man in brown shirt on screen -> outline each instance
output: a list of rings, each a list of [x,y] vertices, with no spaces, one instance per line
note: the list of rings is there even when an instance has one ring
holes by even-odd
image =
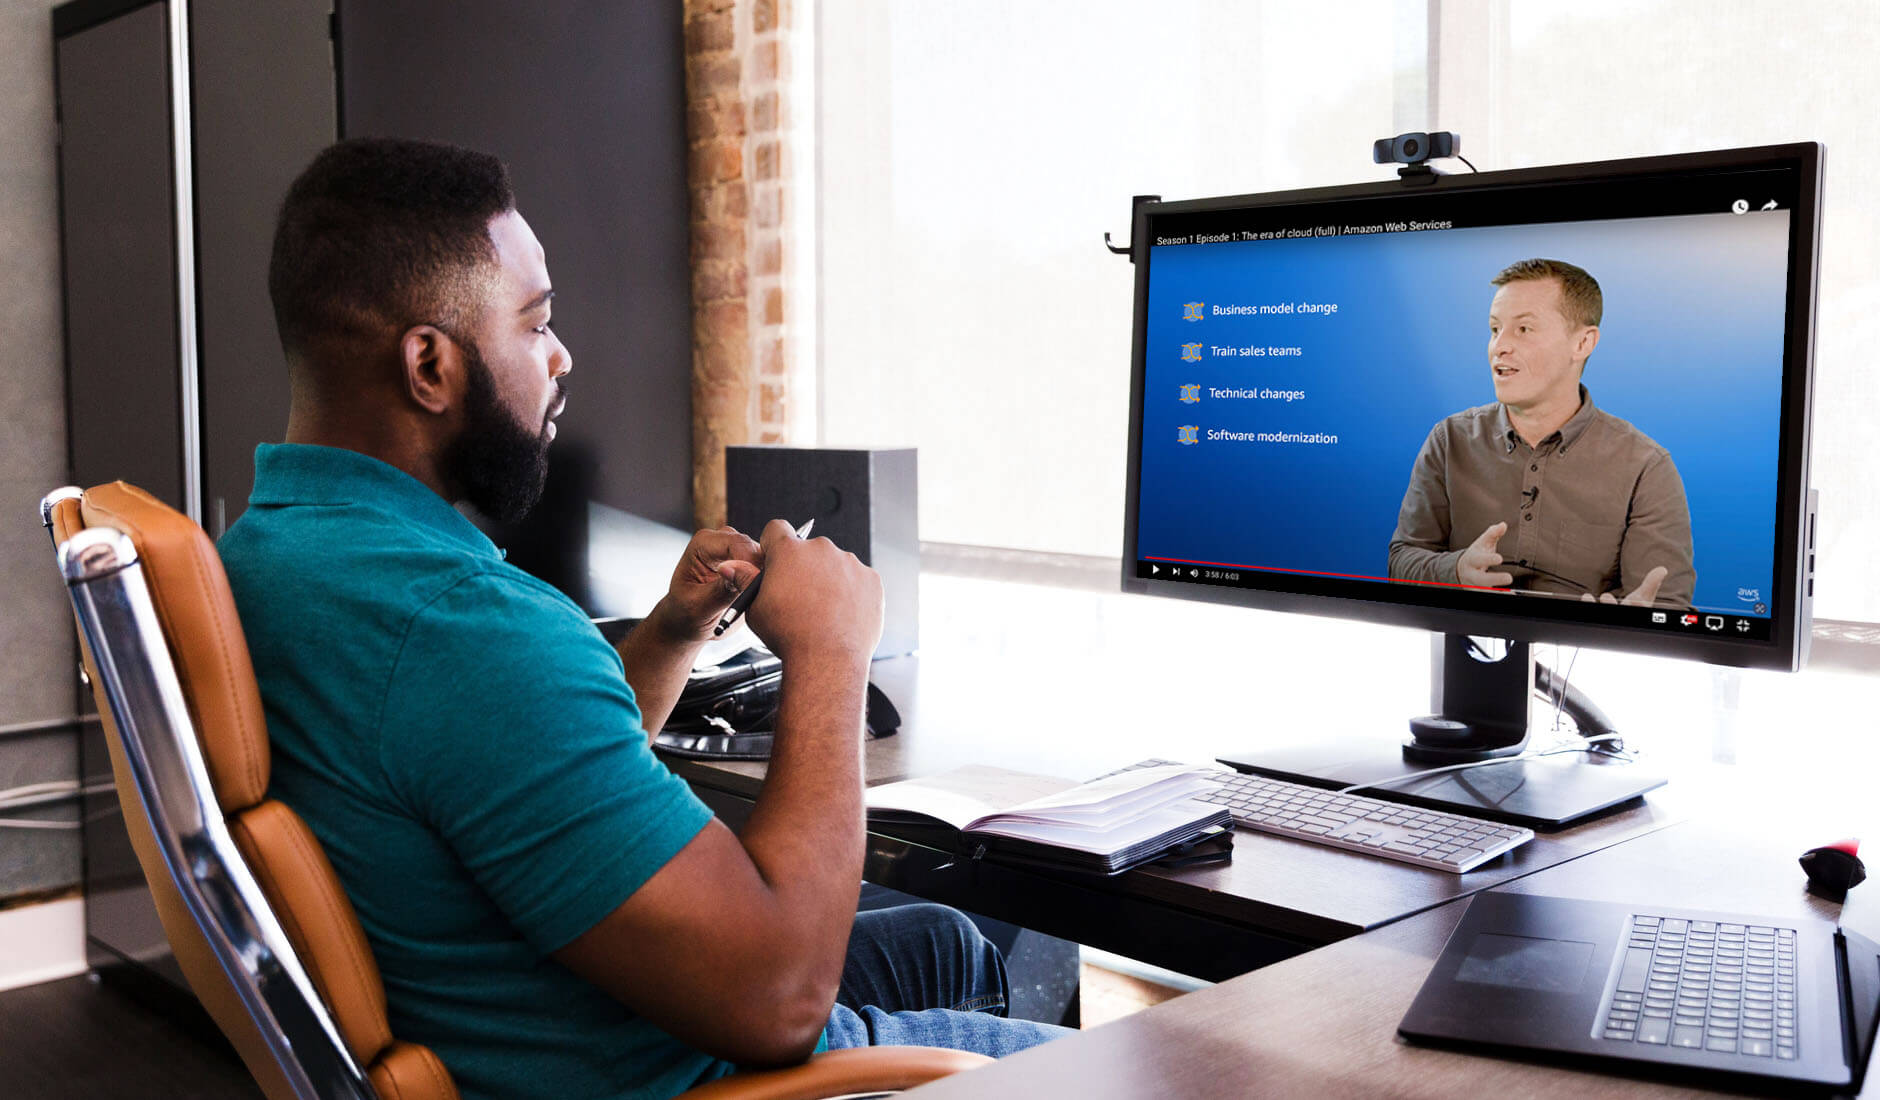
[[[1580,380],[1586,361],[1598,343],[1603,304],[1599,285],[1585,270],[1560,260],[1532,259],[1514,263],[1494,278],[1488,351],[1497,402],[1456,413],[1435,425],[1417,456],[1390,546],[1388,572],[1392,579],[1527,591],[1607,602],[1682,608],[1690,605],[1695,584],[1689,512],[1681,479],[1666,450],[1630,424],[1596,408]]]

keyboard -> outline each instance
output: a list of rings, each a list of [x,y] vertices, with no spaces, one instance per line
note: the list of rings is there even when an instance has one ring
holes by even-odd
[[[1796,933],[1794,929],[1634,915],[1619,976],[1603,1007],[1595,1033],[1608,1040],[1789,1060],[1798,1058],[1796,1004]]]
[[[1252,774],[1225,770],[1208,778],[1220,788],[1196,799],[1227,807],[1239,827],[1453,873],[1464,873],[1533,839],[1531,829],[1375,799]],[[1150,759],[1127,770],[1176,762]]]

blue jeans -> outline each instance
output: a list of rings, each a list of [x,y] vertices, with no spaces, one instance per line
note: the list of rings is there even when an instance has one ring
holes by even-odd
[[[1073,1032],[1061,1026],[1007,1018],[1009,987],[1003,956],[962,914],[945,906],[922,903],[858,913],[853,927],[841,984],[826,1032],[830,1050],[874,1045],[930,1046],[966,1050],[999,1057]]]

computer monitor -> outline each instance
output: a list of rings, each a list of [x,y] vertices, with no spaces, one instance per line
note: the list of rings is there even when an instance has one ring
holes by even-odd
[[[1307,766],[1233,763],[1332,782],[1360,782],[1394,756],[1400,769],[1518,752],[1526,741],[1532,641],[1592,646],[1746,667],[1797,669],[1809,641],[1813,531],[1808,466],[1822,149],[1811,143],[1484,173],[1420,175],[1350,186],[1172,202],[1138,199],[1130,254],[1137,270],[1123,588],[1129,592],[1424,627],[1436,633],[1431,691],[1436,707],[1402,748],[1384,736],[1353,760],[1320,750]],[[1564,791],[1537,820],[1564,821],[1617,800],[1607,791]]]

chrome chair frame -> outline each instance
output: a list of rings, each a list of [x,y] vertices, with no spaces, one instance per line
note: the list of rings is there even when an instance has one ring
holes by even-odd
[[[298,1097],[308,1100],[379,1100],[347,1047],[224,823],[175,668],[131,539],[110,528],[87,528],[58,547],[58,560],[78,623],[117,730],[118,743],[157,846],[189,915],[259,1030],[268,1051]],[[43,500],[40,513],[50,532],[52,506],[78,490],[60,489]]]

